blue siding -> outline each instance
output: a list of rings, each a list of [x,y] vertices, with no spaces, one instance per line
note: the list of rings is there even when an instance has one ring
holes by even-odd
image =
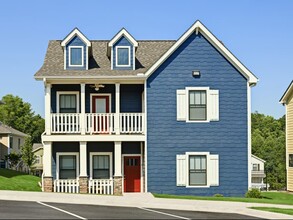
[[[118,70],[132,70],[133,68],[133,48],[134,48],[132,44],[124,37],[121,37],[113,46],[113,69]],[[116,64],[116,46],[130,46],[130,67],[117,67]]]
[[[66,46],[66,69],[75,70],[73,69],[77,70],[86,69],[86,65],[87,55],[86,50],[87,46],[86,45],[80,38],[76,36],[76,37],[73,38]],[[81,67],[70,67],[69,64],[69,46],[83,46],[84,56],[83,64],[85,64]]]
[[[228,196],[236,196],[243,195],[246,191],[248,187],[247,134],[247,83],[245,78],[201,35],[192,34],[148,79],[147,100],[147,108],[148,116],[147,120],[148,128],[147,144],[148,156],[148,191],[158,193],[200,195],[212,195],[218,193]],[[188,87],[198,87],[208,87],[219,90],[220,104],[220,121],[207,123],[188,123],[176,120],[176,90]],[[220,185],[216,187],[204,188],[189,188],[176,186],[176,154],[185,154],[185,152],[208,152],[219,155]],[[192,77],[192,70],[200,70],[201,74],[199,78]]]
[[[122,142],[122,154],[141,154],[141,143],[139,142]]]
[[[121,105],[120,112],[124,112],[128,113],[135,112],[142,112],[142,99],[143,85],[133,85],[121,84],[120,89],[120,99]]]

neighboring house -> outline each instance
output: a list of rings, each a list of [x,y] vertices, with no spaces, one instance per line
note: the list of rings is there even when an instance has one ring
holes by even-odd
[[[244,195],[250,186],[251,178],[251,144],[250,119],[251,87],[257,83],[257,78],[198,20],[177,40],[137,40],[123,28],[110,40],[90,40],[76,28],[63,39],[50,41],[43,66],[35,75],[35,79],[43,82],[45,86],[45,132],[42,138],[44,152],[43,159],[43,185],[44,191],[114,194],[118,195],[127,192],[146,192],[176,194],[211,195],[218,193],[228,196]]]
[[[0,122],[0,167],[3,168],[8,168],[8,164],[5,160],[5,155],[7,155],[11,152],[17,153],[21,153],[21,146],[23,146],[25,139],[28,135],[15,129]],[[16,169],[23,171],[23,168],[17,166]],[[21,163],[19,165],[23,166]]]
[[[251,166],[252,170],[251,177],[251,188],[264,189],[266,189],[266,183],[264,183],[264,179],[266,176],[265,172],[264,165],[266,161],[254,155],[251,155]]]
[[[280,104],[281,102],[284,106],[285,104],[286,112],[286,160],[287,180],[287,190],[289,191],[293,191],[293,81],[291,81],[291,82],[287,89],[280,100]]]
[[[35,156],[35,162],[32,167],[32,171],[34,175],[41,176],[43,171],[43,145],[40,143],[34,143],[33,146],[33,152]]]

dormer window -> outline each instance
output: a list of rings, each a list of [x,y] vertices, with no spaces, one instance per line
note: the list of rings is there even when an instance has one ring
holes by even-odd
[[[116,59],[116,66],[119,67],[129,67],[130,65],[130,47],[128,46],[117,46],[116,49],[117,58]]]
[[[69,46],[69,66],[72,67],[80,67],[84,66],[84,61],[83,63],[84,59],[83,57],[84,51],[84,47],[82,46]]]

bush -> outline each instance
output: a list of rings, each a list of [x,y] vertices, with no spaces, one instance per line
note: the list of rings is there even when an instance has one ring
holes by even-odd
[[[247,191],[245,195],[246,198],[262,198],[261,192],[257,189],[251,189]]]
[[[214,194],[213,197],[225,197],[221,194]]]

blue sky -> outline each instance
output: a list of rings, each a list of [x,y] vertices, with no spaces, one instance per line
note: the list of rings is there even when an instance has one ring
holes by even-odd
[[[0,61],[1,67],[0,98],[7,94],[19,95],[25,101],[31,103],[33,110],[44,117],[44,87],[42,82],[34,80],[33,75],[42,65],[49,40],[62,39],[76,26],[91,40],[109,40],[124,26],[137,40],[152,39],[178,39],[196,20],[200,20],[218,39],[222,41],[231,52],[259,78],[259,84],[252,89],[252,110],[279,118],[285,113],[284,108],[278,101],[293,78],[293,70],[292,66],[293,60],[293,0],[265,1],[259,0],[245,1],[225,0],[221,1],[209,0],[202,1],[192,0],[184,0],[176,1],[164,0],[132,1],[128,0],[120,1],[64,1],[35,1],[31,0],[21,1],[10,0],[12,1],[1,1],[0,8],[0,40],[1,44]]]

